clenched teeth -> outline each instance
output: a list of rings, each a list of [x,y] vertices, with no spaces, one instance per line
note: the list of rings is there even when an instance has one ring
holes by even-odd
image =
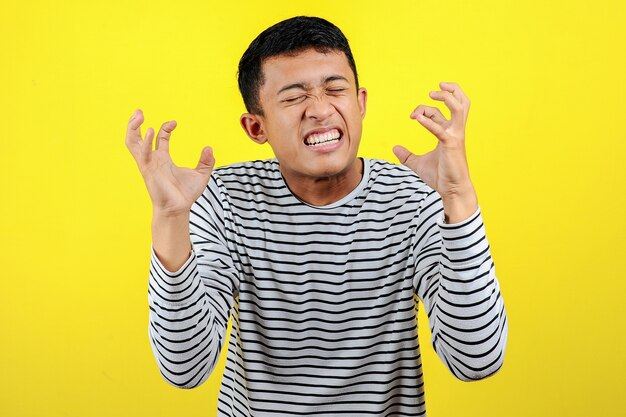
[[[335,129],[321,134],[313,134],[306,138],[305,141],[306,145],[312,146],[316,146],[332,144],[338,142],[341,136],[339,131]]]

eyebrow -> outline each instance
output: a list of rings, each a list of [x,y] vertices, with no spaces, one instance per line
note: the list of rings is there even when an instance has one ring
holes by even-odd
[[[276,94],[278,95],[285,91],[292,89],[297,89],[306,90],[310,89],[310,86],[304,83],[294,83],[282,87]],[[327,77],[323,79],[321,84],[327,84],[334,81],[343,81],[350,82],[346,78],[340,75],[333,75]]]

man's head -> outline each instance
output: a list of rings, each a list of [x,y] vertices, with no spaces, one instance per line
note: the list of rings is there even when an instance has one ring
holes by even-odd
[[[325,179],[355,187],[360,178],[361,163],[356,157],[360,141],[367,96],[366,89],[357,87],[355,66],[347,41],[339,29],[323,19],[308,17],[297,17],[272,26],[253,41],[241,60],[239,81],[249,112],[242,115],[240,121],[244,130],[253,141],[260,144],[269,143],[280,164],[282,174],[293,190],[301,185]]]
[[[239,88],[247,111],[254,114],[263,115],[263,110],[260,103],[259,92],[264,83],[263,64],[267,59],[281,55],[294,55],[307,49],[314,49],[318,52],[325,53],[333,51],[343,52],[353,73],[357,91],[359,86],[356,65],[347,39],[338,27],[324,19],[318,17],[298,16],[280,22],[270,27],[264,31],[251,43],[239,62],[238,79]]]

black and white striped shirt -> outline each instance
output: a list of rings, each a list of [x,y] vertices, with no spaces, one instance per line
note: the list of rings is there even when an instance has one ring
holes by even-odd
[[[190,230],[193,254],[177,272],[167,272],[152,251],[149,285],[150,339],[161,373],[169,383],[186,389],[200,385],[214,368],[224,341],[229,317],[233,318],[225,371],[218,400],[218,416],[413,416],[425,414],[424,389],[416,315],[419,298],[427,312],[435,351],[455,376],[466,381],[493,375],[502,365],[507,335],[506,315],[479,208],[468,220],[455,224],[444,224],[442,198],[408,168],[379,160],[364,160],[363,179],[355,190],[338,202],[317,208],[296,199],[284,182],[276,159],[249,162],[216,169],[204,193],[191,209]]]

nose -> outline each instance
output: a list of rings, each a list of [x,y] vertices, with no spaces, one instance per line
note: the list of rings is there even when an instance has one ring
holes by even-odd
[[[320,97],[318,96],[309,101],[308,105],[305,111],[306,117],[318,120],[323,120],[327,118],[335,112],[335,108],[328,98],[324,96]]]

